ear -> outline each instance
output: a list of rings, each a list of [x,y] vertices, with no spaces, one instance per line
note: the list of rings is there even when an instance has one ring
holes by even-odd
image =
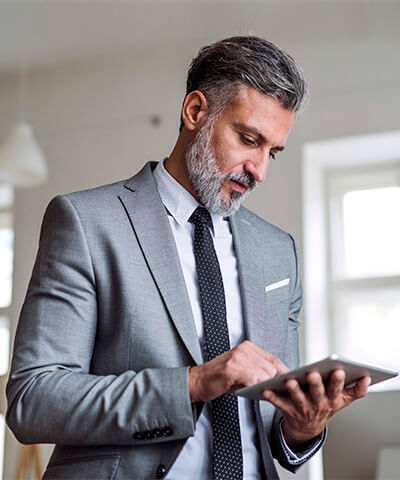
[[[183,104],[181,117],[185,127],[188,131],[193,131],[203,124],[207,116],[208,112],[208,103],[203,93],[198,90],[196,90],[189,93],[186,97]]]

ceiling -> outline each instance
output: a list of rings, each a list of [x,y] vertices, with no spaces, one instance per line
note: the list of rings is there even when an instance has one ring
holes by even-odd
[[[186,45],[192,47],[235,34],[258,34],[274,40],[284,47],[298,43],[339,42],[344,38],[352,37],[355,41],[382,35],[392,36],[400,41],[400,2],[380,0],[375,1],[317,0],[271,0],[221,1],[190,0],[182,1],[150,0],[144,1],[89,0],[83,1],[61,0],[36,1],[0,0],[0,75],[13,71],[24,61],[32,68],[45,65],[66,62],[74,59],[132,49],[164,48],[168,46],[176,49]]]

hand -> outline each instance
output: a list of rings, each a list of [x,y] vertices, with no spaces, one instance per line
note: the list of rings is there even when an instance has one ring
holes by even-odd
[[[260,348],[251,342],[247,340],[232,349],[199,366],[192,367],[189,371],[189,389],[190,397],[192,402],[201,401],[210,401],[225,393],[230,393],[239,388],[247,386],[267,380],[279,374],[285,373],[289,370],[279,359]]]
[[[274,392],[266,390],[262,393],[263,397],[270,402],[281,411],[284,421],[282,426],[285,439],[291,449],[308,442],[320,434],[325,428],[328,421],[335,413],[351,404],[355,400],[366,396],[368,386],[371,380],[368,376],[362,378],[351,388],[344,388],[345,372],[341,369],[337,369],[331,375],[329,383],[325,388],[321,376],[318,372],[310,372],[307,377],[309,385],[309,391],[304,393],[296,379],[290,379],[285,383],[290,397],[277,396]]]

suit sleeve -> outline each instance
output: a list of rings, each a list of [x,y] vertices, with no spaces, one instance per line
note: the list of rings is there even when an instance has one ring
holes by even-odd
[[[295,265],[295,280],[291,298],[288,320],[287,347],[284,362],[290,369],[298,368],[299,362],[299,344],[298,337],[299,317],[302,305],[302,285],[299,249],[293,237],[289,235],[293,244],[293,249]],[[283,438],[281,427],[282,417],[281,413],[277,410],[274,417],[273,435],[271,449],[273,455],[284,468],[294,473],[322,447],[326,437],[326,432],[316,438],[315,443],[308,447],[306,451],[294,453],[289,450]]]
[[[194,434],[195,418],[190,401],[187,382],[188,367],[154,369],[150,368],[137,372],[130,370],[117,375],[98,376],[90,373],[90,363],[96,336],[97,312],[96,280],[88,246],[79,216],[67,196],[58,196],[51,201],[46,211],[42,225],[38,253],[17,328],[10,376],[7,388],[8,405],[7,424],[21,443],[57,443],[67,445],[132,445],[182,439]]]

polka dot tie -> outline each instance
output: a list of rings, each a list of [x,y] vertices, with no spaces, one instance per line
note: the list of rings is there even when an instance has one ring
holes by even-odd
[[[211,217],[207,209],[203,207],[198,207],[188,220],[195,225],[194,244],[194,251],[200,291],[200,298],[204,324],[208,358],[210,360],[230,349],[229,335],[226,314],[225,296],[222,277],[212,238],[208,226],[211,222]],[[225,394],[212,401],[213,455],[213,480],[238,480],[243,478],[243,463],[237,398],[230,394]]]

